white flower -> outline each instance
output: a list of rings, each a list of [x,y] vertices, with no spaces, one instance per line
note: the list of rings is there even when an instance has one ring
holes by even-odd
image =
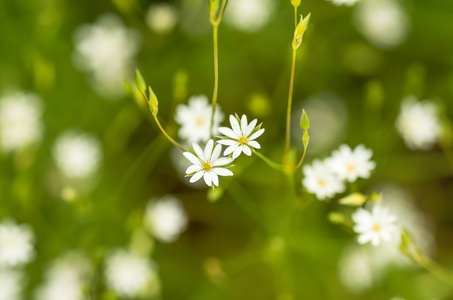
[[[165,34],[173,29],[177,21],[177,13],[175,9],[171,4],[167,3],[160,3],[151,6],[148,10],[146,17],[146,21],[149,27],[156,32],[160,34]]]
[[[361,0],[327,0],[333,3],[334,5],[339,6],[343,5],[348,6],[352,6]]]
[[[327,163],[334,173],[338,175],[342,180],[346,180],[350,182],[354,182],[358,177],[365,178],[370,178],[370,173],[376,166],[375,162],[370,160],[372,156],[372,151],[368,149],[363,145],[359,145],[353,150],[347,145],[344,144],[339,147],[339,149],[333,152],[331,157],[327,159]]]
[[[335,194],[343,192],[345,189],[344,183],[331,171],[326,163],[316,159],[312,162],[312,166],[308,165],[303,167],[304,178],[302,181],[303,186],[307,189],[308,192],[316,194],[317,200],[323,200],[327,198],[332,198]]]
[[[45,282],[39,286],[35,293],[35,300],[58,300],[62,299],[69,300],[86,300],[83,289],[88,282],[89,284],[92,273],[92,267],[88,259],[84,254],[77,252],[70,252],[59,258],[52,263],[46,273]]]
[[[23,274],[17,270],[7,269],[0,268],[0,300],[18,300],[23,298],[21,296],[23,287]]]
[[[137,297],[145,293],[147,288],[157,280],[157,272],[156,268],[151,260],[128,252],[123,249],[117,249],[108,255],[105,262],[105,278],[107,286],[119,296],[131,298]]]
[[[102,157],[101,145],[97,138],[91,134],[80,132],[76,130],[67,130],[58,138],[53,150],[53,155],[57,166],[63,174],[69,178],[79,179],[88,177],[98,170]]]
[[[8,96],[5,96],[0,99],[0,147],[3,152],[7,152],[17,150],[39,142],[42,136],[43,131],[43,127],[41,119],[42,113],[42,103],[38,96],[30,93],[19,92]]]
[[[133,72],[133,60],[140,47],[140,37],[134,30],[126,28],[117,16],[108,14],[100,17],[94,25],[84,25],[77,29],[74,36],[75,44],[74,60],[76,67],[84,71],[91,73],[93,82],[91,83],[98,93],[108,98],[113,98],[123,95],[122,81]]]
[[[387,209],[383,208],[379,205],[375,205],[372,209],[371,212],[360,207],[351,217],[355,224],[353,228],[354,231],[359,234],[358,241],[361,245],[370,242],[374,246],[379,246],[382,241],[388,242],[392,241],[398,231],[398,228],[395,224],[397,218],[389,213]]]
[[[144,226],[152,235],[162,242],[174,242],[179,236],[187,227],[187,215],[181,202],[177,198],[170,196],[166,196],[160,199],[149,201],[147,205],[144,220]]]
[[[210,138],[211,134],[210,130],[211,122],[212,106],[209,104],[208,99],[205,95],[200,95],[198,96],[193,96],[189,98],[188,105],[181,104],[176,107],[175,121],[182,127],[179,130],[178,134],[180,138],[190,143],[206,142]],[[216,111],[214,117],[213,130],[216,135],[220,123],[224,120],[224,116],[219,105],[216,105]]]
[[[406,145],[411,149],[419,149],[426,150],[432,147],[441,138],[442,129],[438,110],[434,103],[427,100],[422,101],[418,101],[418,99],[412,96],[405,97],[402,102],[400,111],[395,124],[398,131],[403,138]]]
[[[405,39],[409,30],[410,20],[398,0],[362,0],[356,7],[355,15],[356,25],[357,29],[372,43],[381,48],[388,48],[396,46],[402,43]]]
[[[264,129],[260,129],[256,127],[257,121],[256,119],[248,123],[247,121],[247,117],[243,114],[240,124],[237,118],[230,114],[230,122],[232,129],[225,127],[219,128],[219,132],[226,136],[227,138],[219,141],[218,143],[224,145],[228,146],[224,152],[224,155],[227,156],[233,153],[233,158],[235,159],[242,153],[243,153],[249,156],[252,154],[252,148],[259,149],[261,148],[260,144],[254,140],[263,134]]]
[[[12,267],[21,266],[33,260],[35,256],[34,243],[34,236],[31,227],[25,224],[16,225],[14,221],[10,219],[6,219],[0,223],[0,267]]]
[[[275,5],[274,0],[229,0],[228,7],[225,12],[225,21],[231,26],[239,30],[252,33],[260,30],[268,23],[272,15]]]
[[[234,159],[223,157],[219,158],[222,146],[218,144],[214,147],[214,142],[211,138],[203,151],[198,144],[194,143],[193,146],[196,155],[190,152],[184,152],[183,154],[193,165],[187,168],[186,173],[187,174],[192,176],[189,182],[193,183],[197,181],[203,176],[205,183],[209,186],[219,186],[219,181],[218,176],[231,176],[234,174],[229,170],[222,167],[232,162]]]

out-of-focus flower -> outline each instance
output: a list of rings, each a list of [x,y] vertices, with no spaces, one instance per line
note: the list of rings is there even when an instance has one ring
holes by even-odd
[[[41,101],[38,96],[30,93],[18,92],[17,93],[2,97],[0,100],[0,147],[3,152],[7,152],[17,150],[34,144],[40,141],[43,131],[43,127],[41,119],[42,113],[42,106]]]
[[[80,132],[76,130],[67,130],[58,138],[54,147],[53,152],[54,159],[59,170],[67,177],[77,179],[86,178],[96,172],[98,169],[102,159],[102,154],[101,145],[97,138],[91,134]]]
[[[315,194],[318,200],[324,200],[333,197],[335,194],[343,192],[345,189],[344,183],[342,181],[339,177],[335,175],[326,163],[319,160],[315,159],[311,165],[304,166],[303,171],[304,177],[302,181],[303,186],[311,193]]]
[[[140,46],[140,38],[137,32],[131,29],[126,28],[118,17],[114,15],[108,14],[99,17],[96,23],[92,25],[84,25],[77,29],[74,36],[75,42],[74,62],[77,68],[90,73],[94,89],[101,95],[107,98],[116,98],[123,95],[123,83],[124,79],[132,75],[134,57],[139,50]]]
[[[363,145],[359,145],[353,150],[347,145],[344,144],[339,147],[339,149],[333,152],[331,157],[327,159],[327,163],[334,173],[335,173],[339,176],[341,180],[346,180],[350,182],[354,182],[358,177],[365,178],[369,178],[371,172],[376,166],[375,162],[370,160],[372,156],[372,151],[368,149]]]
[[[339,6],[343,5],[348,6],[352,6],[361,0],[327,0],[333,3],[334,5]]]
[[[23,298],[21,296],[23,287],[23,275],[19,270],[5,269],[0,267],[0,300],[18,300]]]
[[[405,144],[411,149],[419,149],[426,150],[432,147],[440,139],[442,131],[442,127],[439,115],[439,112],[435,104],[427,100],[421,101],[412,96],[407,96],[402,102],[400,111],[395,124],[398,131],[404,140]]]
[[[203,177],[205,182],[208,186],[219,186],[219,181],[218,176],[233,176],[232,172],[226,168],[222,167],[233,162],[232,158],[223,157],[219,158],[222,146],[218,144],[214,147],[214,142],[211,138],[203,151],[198,144],[194,143],[193,146],[195,153],[185,152],[183,154],[193,165],[186,169],[186,174],[191,176],[190,182],[192,183],[197,181]]]
[[[177,22],[178,15],[175,9],[171,4],[167,3],[160,3],[152,5],[148,10],[146,17],[146,21],[149,27],[154,31],[160,34],[165,34],[169,32],[173,29]]]
[[[274,0],[229,0],[228,7],[225,12],[225,22],[231,26],[239,30],[251,33],[261,30],[269,21],[272,15],[275,5]]]
[[[92,273],[92,267],[88,259],[84,254],[75,251],[66,254],[56,260],[50,265],[45,277],[45,282],[39,286],[35,293],[35,300],[57,300],[61,299],[70,300],[86,300],[83,289],[88,282],[89,284]]]
[[[225,127],[219,128],[219,132],[226,136],[223,140],[218,141],[218,143],[224,145],[228,146],[224,152],[225,156],[229,155],[233,152],[233,158],[235,159],[242,153],[251,156],[253,148],[260,149],[261,147],[259,143],[254,140],[263,134],[264,130],[256,127],[257,121],[256,119],[248,123],[246,115],[243,115],[240,124],[237,118],[230,114],[230,122],[232,129]]]
[[[153,284],[158,280],[156,267],[150,259],[144,257],[138,256],[123,249],[117,249],[108,255],[105,262],[105,278],[107,286],[120,297],[133,298],[143,295],[148,287]]]
[[[30,226],[25,224],[17,225],[12,219],[5,219],[0,224],[0,267],[12,267],[21,266],[33,260],[35,256],[34,241],[34,237],[33,232]]]
[[[396,236],[399,231],[395,223],[397,218],[389,213],[387,208],[384,208],[379,205],[375,205],[370,212],[370,211],[360,208],[351,216],[355,224],[353,228],[354,231],[359,234],[358,241],[361,245],[370,242],[374,246],[379,246],[383,242],[389,242]]]
[[[356,7],[355,15],[356,25],[357,29],[373,44],[381,48],[388,48],[396,46],[402,43],[405,39],[409,31],[410,20],[398,0],[362,0]]]
[[[193,96],[189,98],[188,105],[181,104],[176,107],[175,121],[181,126],[178,133],[179,137],[189,143],[206,142],[210,137],[210,131],[212,108],[208,101],[208,98],[204,95],[197,96]],[[214,117],[213,131],[216,135],[220,124],[224,119],[224,116],[219,105],[216,105],[216,111]]]
[[[187,222],[188,222],[186,213],[182,204],[177,198],[170,196],[162,197],[164,198],[149,201],[147,205],[144,220],[144,226],[150,233],[160,241],[166,243],[175,241],[179,236],[187,227]]]

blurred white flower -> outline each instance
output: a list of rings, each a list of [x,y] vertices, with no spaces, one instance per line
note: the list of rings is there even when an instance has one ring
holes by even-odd
[[[402,43],[405,39],[409,31],[410,21],[404,9],[398,0],[362,0],[356,7],[355,15],[356,25],[357,29],[373,44],[381,48],[388,48],[396,46]]]
[[[233,158],[235,159],[242,153],[251,156],[253,148],[257,149],[261,148],[260,144],[254,140],[263,134],[264,129],[260,129],[256,127],[257,121],[256,119],[248,123],[246,115],[243,115],[240,124],[237,118],[230,114],[230,122],[232,129],[225,127],[219,128],[219,132],[226,136],[223,140],[218,141],[218,143],[224,145],[228,146],[224,152],[224,155],[227,156],[233,153]]]
[[[179,137],[189,143],[207,142],[211,135],[210,128],[211,122],[212,106],[209,104],[208,99],[205,95],[200,95],[198,96],[193,96],[189,98],[188,105],[180,104],[176,107],[175,121],[181,126],[178,133]],[[217,134],[220,123],[224,120],[224,116],[219,105],[216,105],[216,111],[214,117],[213,132]]]
[[[154,199],[148,202],[145,213],[144,223],[145,228],[155,237],[160,241],[166,243],[175,241],[179,236],[187,227],[187,215],[181,202],[177,198],[170,196],[166,196],[160,199]]]
[[[92,25],[83,25],[77,29],[74,35],[75,44],[74,59],[75,66],[80,69],[90,73],[93,86],[98,93],[107,98],[116,98],[123,95],[123,83],[124,79],[132,75],[134,57],[139,50],[141,42],[138,33],[132,29],[126,28],[118,17],[109,13],[98,18],[97,22]]]
[[[327,0],[333,3],[334,5],[339,6],[343,5],[348,6],[352,6],[361,0]]]
[[[101,145],[98,139],[94,136],[92,134],[80,132],[76,130],[67,130],[57,138],[53,151],[54,159],[59,170],[67,177],[76,179],[85,178],[95,173],[98,169],[102,159],[102,154]]]
[[[346,180],[350,182],[354,182],[358,177],[365,178],[369,178],[371,172],[376,166],[375,162],[370,160],[373,154],[371,150],[366,148],[364,145],[359,145],[353,150],[347,145],[344,144],[339,147],[340,148],[332,153],[331,157],[326,160],[326,162],[335,174],[339,176],[341,180]]]
[[[92,273],[92,267],[87,257],[82,253],[74,251],[68,253],[54,261],[47,270],[44,283],[38,287],[35,293],[35,300],[58,300],[62,299],[69,300],[85,300],[86,296],[83,290],[85,285],[89,283]]]
[[[273,0],[229,0],[227,8],[225,12],[225,22],[229,25],[239,30],[252,33],[261,30],[269,21],[275,8],[275,4]]]
[[[419,149],[426,150],[432,147],[440,139],[442,132],[442,128],[438,109],[435,104],[427,100],[421,101],[411,95],[403,99],[400,111],[395,123],[397,129],[409,149]]]
[[[148,287],[153,284],[158,280],[156,267],[150,259],[144,257],[138,256],[123,249],[117,249],[108,255],[105,262],[105,278],[107,286],[120,297],[133,298],[143,295]]]
[[[17,150],[39,142],[43,133],[43,125],[41,120],[42,114],[42,104],[40,98],[36,95],[30,93],[18,92],[17,93],[2,97],[0,100],[0,147],[3,152],[7,152]]]
[[[18,300],[23,298],[21,296],[24,283],[23,282],[23,275],[19,270],[5,269],[0,267],[0,300]]]
[[[193,143],[193,147],[196,155],[190,152],[184,152],[183,154],[193,165],[186,169],[186,174],[191,176],[190,182],[192,183],[197,181],[203,177],[205,182],[208,186],[219,186],[219,181],[218,176],[233,176],[232,172],[226,168],[221,167],[233,162],[232,158],[223,157],[219,158],[222,147],[219,143],[214,147],[214,142],[211,138],[208,142],[205,148],[204,152],[197,143]]]
[[[146,21],[149,27],[154,31],[160,34],[165,34],[169,32],[173,29],[177,22],[178,15],[175,9],[171,4],[167,3],[159,3],[151,6],[149,8],[146,15]]]
[[[354,231],[359,234],[358,239],[359,244],[364,244],[370,242],[374,246],[379,246],[383,242],[389,242],[398,235],[399,229],[395,223],[397,218],[389,213],[387,208],[384,208],[379,205],[375,205],[372,209],[371,212],[360,207],[351,217],[355,224],[353,228]]]
[[[0,224],[0,267],[12,267],[21,266],[28,263],[33,260],[35,256],[34,241],[34,237],[32,229],[29,225],[25,224],[17,225],[12,219],[5,219]]]
[[[335,194],[343,192],[345,188],[344,184],[340,178],[334,174],[327,164],[315,158],[311,165],[307,165],[303,167],[303,171],[304,177],[302,181],[302,185],[306,188],[309,193],[314,193],[318,200],[324,200],[327,198],[332,198]]]

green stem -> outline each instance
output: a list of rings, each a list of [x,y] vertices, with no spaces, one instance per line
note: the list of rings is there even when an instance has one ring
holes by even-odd
[[[304,160],[306,153],[306,149],[305,146],[302,154],[299,160],[294,169],[295,170],[297,170],[302,164]]]
[[[297,11],[298,7],[296,6],[294,6],[294,10],[295,24],[295,28],[297,28],[297,23],[298,25],[297,18]]]
[[[161,131],[170,142],[172,143],[178,148],[182,151],[186,151],[187,149],[177,142],[167,134],[167,133],[161,125],[159,119],[158,121],[157,115],[152,114],[155,120],[155,121]]]
[[[254,151],[255,154],[259,157],[271,167],[278,171],[283,171],[283,166],[281,165],[276,163],[262,154],[258,152]]]
[[[286,123],[285,145],[284,157],[284,161],[285,163],[288,159],[289,152],[290,146],[290,134],[291,116],[292,100],[293,96],[294,78],[295,71],[296,57],[296,49],[293,49],[292,62],[290,81],[287,110]]]
[[[218,57],[218,24],[213,24],[213,38],[214,60],[214,87],[212,99],[212,109],[211,120],[210,131],[212,136],[214,136],[213,128],[214,126],[214,119],[217,101],[218,95],[219,74]]]
[[[444,267],[429,259],[426,259],[423,263],[419,263],[419,266],[420,265],[440,280],[442,281],[451,288],[453,289],[453,274],[444,268]]]

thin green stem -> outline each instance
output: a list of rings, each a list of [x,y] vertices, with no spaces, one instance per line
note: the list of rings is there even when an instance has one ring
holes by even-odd
[[[281,165],[276,163],[262,154],[258,152],[254,151],[254,153],[271,167],[278,171],[283,171],[283,166]]]
[[[213,24],[213,38],[214,60],[214,87],[212,99],[212,109],[211,120],[210,131],[212,136],[214,136],[213,128],[214,126],[214,119],[217,101],[218,95],[219,74],[218,57],[218,24]]]
[[[453,274],[442,266],[433,261],[429,259],[426,259],[423,263],[419,263],[420,265],[440,280],[442,281],[451,288],[453,288]]]
[[[154,118],[156,123],[161,131],[170,142],[172,143],[178,148],[182,151],[186,151],[187,149],[177,142],[172,138],[169,136],[160,123],[160,122],[157,117],[157,115],[153,115]]]
[[[298,25],[297,18],[297,13],[298,7],[296,6],[294,6],[294,10],[295,24],[295,28],[297,28],[297,23]]]
[[[284,161],[288,160],[289,151],[290,147],[290,132],[291,118],[292,100],[293,96],[294,78],[295,71],[296,57],[296,53],[297,55],[296,49],[293,49],[292,62],[291,72],[290,79],[290,83],[288,99],[287,111],[286,122],[286,129],[285,142]]]
[[[306,148],[304,148],[303,152],[299,160],[294,169],[295,170],[297,170],[302,164],[304,160],[306,153]]]

